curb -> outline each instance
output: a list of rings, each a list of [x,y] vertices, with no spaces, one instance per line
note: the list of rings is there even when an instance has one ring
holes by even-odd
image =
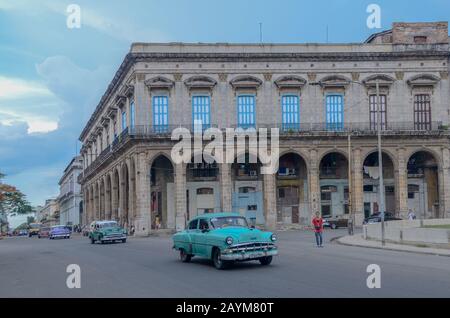
[[[332,242],[336,241],[337,244],[348,246],[366,248],[394,251],[401,252],[417,254],[438,256],[449,257],[450,257],[450,255],[448,254],[444,254],[432,252],[422,251],[415,251],[398,249],[390,247],[385,247],[369,246],[360,244],[348,243],[341,242],[340,239],[345,236],[340,236],[342,237],[336,237],[330,240],[330,242]]]

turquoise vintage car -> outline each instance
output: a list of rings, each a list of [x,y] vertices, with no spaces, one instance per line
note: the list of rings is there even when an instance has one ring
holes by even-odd
[[[189,262],[193,256],[197,256],[212,259],[214,266],[218,269],[223,269],[227,267],[235,261],[242,261],[259,260],[262,265],[268,265],[272,262],[272,258],[279,253],[275,244],[277,239],[276,235],[270,232],[265,232],[248,226],[247,220],[238,213],[214,213],[212,214],[204,214],[196,217],[190,221],[186,230],[177,233],[173,235],[173,248],[179,251],[181,261],[185,262]]]
[[[127,239],[127,235],[126,230],[119,226],[119,224],[115,221],[93,221],[90,226],[90,231],[88,235],[91,242],[93,245],[97,241],[101,242],[102,244],[106,242],[111,242],[120,241],[123,243],[125,243]]]

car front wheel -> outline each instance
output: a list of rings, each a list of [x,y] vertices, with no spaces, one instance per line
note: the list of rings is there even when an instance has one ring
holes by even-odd
[[[91,244],[95,244],[95,239],[93,238],[89,239],[91,240]]]
[[[271,256],[265,256],[267,257],[263,257],[259,259],[259,260],[262,266],[263,265],[270,265],[272,261],[273,257]]]
[[[229,264],[229,262],[221,260],[221,254],[220,249],[216,248],[213,252],[213,262],[215,267],[220,270],[223,269],[227,268]]]
[[[180,260],[185,263],[187,263],[191,261],[191,255],[187,254],[185,250],[184,249],[180,249]]]
[[[122,243],[126,243],[126,239],[122,239],[121,243],[122,241]]]

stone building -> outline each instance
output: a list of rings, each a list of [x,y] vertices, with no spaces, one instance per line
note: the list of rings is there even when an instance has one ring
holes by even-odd
[[[122,224],[135,225],[136,233],[144,235],[155,229],[182,229],[188,219],[200,213],[215,211],[235,211],[247,216],[251,222],[273,228],[286,225],[310,223],[311,212],[321,210],[325,216],[346,217],[353,212],[359,225],[363,217],[379,209],[378,195],[377,110],[376,82],[380,89],[379,98],[383,154],[383,170],[386,210],[404,217],[410,208],[427,218],[450,216],[449,79],[449,47],[448,26],[446,22],[432,23],[394,23],[392,30],[375,34],[362,44],[236,44],[134,43],[80,136],[84,168],[80,177],[86,210],[84,222],[106,218],[118,219]],[[170,153],[176,141],[171,140],[171,130],[181,126],[192,130],[195,120],[201,120],[204,127],[233,128],[279,128],[279,168],[276,174],[261,174],[261,160],[229,163],[174,163]],[[254,154],[249,150],[238,155],[248,159]]]
[[[47,199],[44,206],[40,210],[36,211],[36,221],[48,226],[59,225],[60,209],[59,204],[57,199]]]
[[[80,223],[82,212],[82,198],[81,187],[78,181],[78,177],[83,169],[82,156],[77,156],[73,158],[65,169],[62,177],[59,182],[60,190],[60,194],[57,199],[60,207],[60,225],[66,225],[71,226],[80,225]]]

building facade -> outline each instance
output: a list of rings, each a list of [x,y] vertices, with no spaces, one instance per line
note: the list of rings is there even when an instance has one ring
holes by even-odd
[[[47,199],[44,206],[40,209],[36,209],[36,221],[43,224],[47,226],[50,226],[59,225],[59,216],[60,212],[59,204],[57,199]]]
[[[78,181],[78,177],[83,169],[83,160],[81,156],[73,158],[65,170],[59,182],[60,190],[60,194],[57,199],[60,207],[60,225],[76,226],[80,224],[82,217],[82,198],[81,187]]]
[[[433,23],[394,23],[392,30],[372,35],[366,42],[357,44],[190,44],[176,43],[162,44],[134,43],[80,136],[83,171],[79,178],[84,198],[84,223],[101,218],[116,219],[126,226],[135,225],[136,233],[144,235],[159,229],[182,229],[190,218],[198,214],[216,211],[236,211],[247,217],[251,222],[273,228],[286,225],[309,224],[313,211],[321,211],[324,216],[345,217],[352,213],[360,225],[363,217],[379,210],[379,181],[377,147],[378,123],[382,132],[384,192],[387,211],[404,217],[410,208],[419,216],[429,218],[450,216],[449,79],[449,47],[448,26],[446,22]],[[205,160],[195,163],[176,163],[170,153],[177,142],[170,137],[175,127],[184,127],[192,131],[200,119],[202,131],[208,127],[227,128],[279,128],[279,168],[276,174],[261,174],[261,159],[249,149],[238,152],[231,163],[218,163]]]

